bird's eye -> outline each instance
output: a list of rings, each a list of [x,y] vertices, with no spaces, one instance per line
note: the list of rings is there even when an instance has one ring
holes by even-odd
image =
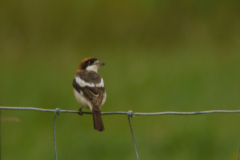
[[[88,63],[88,64],[92,64],[93,62],[93,60],[89,60]]]

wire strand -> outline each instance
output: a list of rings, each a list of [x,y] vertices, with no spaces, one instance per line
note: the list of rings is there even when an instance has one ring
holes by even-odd
[[[56,142],[55,129],[56,118],[56,114],[58,114],[59,116],[60,112],[59,113],[60,109],[58,108],[56,108],[54,114],[53,128],[53,136],[54,146],[55,160],[57,160],[57,153]]]
[[[130,109],[130,111],[128,111],[128,119],[131,132],[134,146],[135,152],[137,159],[138,160],[139,160],[139,158],[136,145],[133,131],[131,122],[130,117],[133,117],[133,113]]]
[[[205,111],[187,112],[183,112],[171,111],[159,112],[145,113],[141,113],[139,112],[131,113],[135,116],[145,116],[162,115],[190,115],[203,114],[220,113],[240,113],[240,110],[208,110],[210,111]],[[34,111],[51,112],[55,112],[55,109],[47,109],[31,107],[12,107],[0,106],[0,109],[3,110],[30,110]],[[128,115],[128,112],[120,111],[117,111],[113,112],[101,112],[102,115],[108,115],[119,114]],[[59,110],[59,113],[79,113],[79,111],[75,110]],[[83,112],[83,114],[93,114],[90,112]]]

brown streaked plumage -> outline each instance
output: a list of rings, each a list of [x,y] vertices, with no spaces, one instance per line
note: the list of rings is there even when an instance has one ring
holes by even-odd
[[[82,106],[79,110],[81,113],[81,108],[83,107],[91,109],[93,117],[94,126],[94,130],[95,129],[99,131],[103,131],[104,127],[101,116],[101,107],[105,102],[106,98],[106,94],[102,77],[97,73],[98,68],[103,65],[106,64],[102,62],[95,58],[89,57],[81,61],[79,65],[76,73],[73,79],[73,83],[72,83],[74,90],[74,94],[77,100],[81,105]]]

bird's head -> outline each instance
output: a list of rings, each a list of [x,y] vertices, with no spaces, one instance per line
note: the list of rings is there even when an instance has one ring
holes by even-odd
[[[83,59],[80,63],[78,67],[77,72],[79,72],[83,70],[93,71],[97,72],[98,68],[103,65],[105,65],[105,63],[100,61],[96,58],[90,57]]]

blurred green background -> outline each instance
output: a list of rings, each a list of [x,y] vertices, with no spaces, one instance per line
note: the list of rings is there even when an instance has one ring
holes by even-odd
[[[83,58],[91,56],[102,60],[107,64],[98,71],[104,79],[108,97],[101,111],[125,111],[132,110],[136,112],[187,111],[226,109],[232,110],[239,109],[240,97],[240,0],[184,0],[180,1],[166,0],[113,1],[107,0],[93,1],[81,1],[43,0],[39,1],[23,0],[0,0],[0,106],[17,106],[36,107],[54,109],[77,110],[80,106],[74,98],[72,90],[72,79],[79,63]],[[171,115],[159,116],[135,116],[132,121],[137,146],[140,159],[163,160],[175,159],[180,160],[214,160],[237,159],[240,140],[239,114],[212,114],[210,115],[178,116]],[[80,159],[129,160],[136,159],[127,117],[122,115],[113,115],[103,116],[106,131],[100,133],[94,130],[91,115],[82,115],[62,113],[56,118],[56,134],[58,159]],[[20,159],[29,160],[54,160],[53,133],[53,113],[32,111],[11,111],[3,110],[1,121],[2,160]]]

